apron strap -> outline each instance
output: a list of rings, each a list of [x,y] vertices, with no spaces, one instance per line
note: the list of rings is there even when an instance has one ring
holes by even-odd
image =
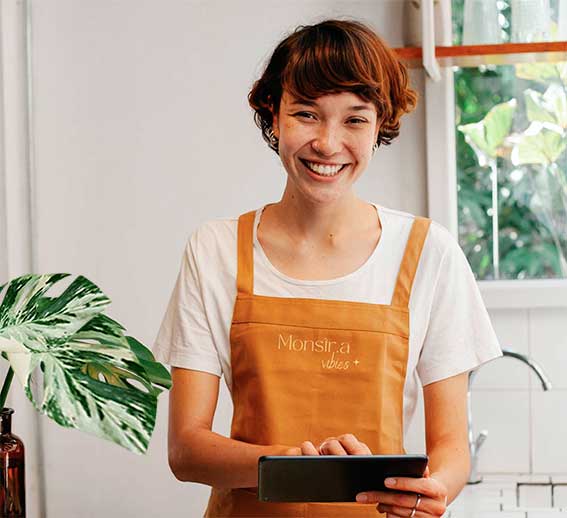
[[[391,305],[401,307],[408,307],[413,282],[426,236],[432,219],[420,217],[416,217],[413,222],[406,246],[405,252],[401,263],[394,292],[392,299]]]
[[[251,211],[240,216],[238,222],[237,251],[237,292],[240,294],[252,295],[253,291],[253,230],[255,215],[255,211]]]

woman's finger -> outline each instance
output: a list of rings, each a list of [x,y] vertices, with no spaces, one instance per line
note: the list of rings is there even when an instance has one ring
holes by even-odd
[[[348,454],[343,447],[337,439],[325,440],[319,447],[320,454],[327,455],[348,455]]]
[[[352,455],[365,455],[370,454],[370,450],[366,444],[362,443],[352,434],[348,433],[340,436],[337,438],[340,442],[347,454]]]
[[[413,493],[383,492],[385,491],[368,491],[357,495],[357,501],[362,501],[362,495],[366,495],[368,503],[377,503],[411,509],[414,507],[417,502],[417,494]],[[421,510],[425,504],[423,495],[419,506]]]
[[[318,456],[319,454],[318,450],[315,447],[311,441],[306,441],[301,444],[301,449],[302,455],[307,456]]]
[[[381,513],[385,513],[389,516],[400,516],[405,518],[409,517],[413,510],[413,508],[408,509],[404,507],[400,507],[383,504],[379,504],[376,509]],[[422,518],[430,516],[428,513],[421,511],[416,511],[413,518]]]
[[[386,487],[395,491],[419,493],[420,494],[435,500],[443,502],[446,501],[447,492],[446,487],[434,478],[430,477],[426,478],[396,477],[388,478],[384,481]]]
[[[407,511],[401,515],[408,517],[417,503],[417,510],[429,515],[434,515],[439,516],[443,515],[446,510],[446,505],[444,501],[437,500],[421,495],[418,502],[418,494],[414,493],[386,492],[382,491],[370,491],[358,494],[356,500],[363,503],[377,503],[381,505],[396,509],[391,512],[396,515],[401,508]],[[367,500],[362,499],[364,494],[367,498]],[[380,511],[384,513],[389,511]]]
[[[302,452],[300,447],[288,447],[283,453],[283,455],[288,456],[298,456],[302,455]]]
[[[371,455],[372,453],[369,447],[365,443],[361,441],[353,434],[348,433],[338,437],[348,453],[352,455]]]
[[[367,455],[372,455],[372,453],[370,449],[365,443],[361,442],[360,443],[363,448],[365,452],[364,454]]]

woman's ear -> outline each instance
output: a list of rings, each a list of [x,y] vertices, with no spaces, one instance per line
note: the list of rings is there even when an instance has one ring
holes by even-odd
[[[270,110],[272,113],[272,130],[275,136],[279,139],[279,121],[277,113],[274,112],[273,105],[270,106]]]
[[[374,134],[374,142],[377,142],[380,131],[381,126],[383,121],[379,118],[378,117]]]

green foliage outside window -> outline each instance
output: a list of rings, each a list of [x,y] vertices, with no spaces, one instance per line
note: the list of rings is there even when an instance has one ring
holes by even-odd
[[[567,277],[567,115],[567,63],[543,63],[500,66],[487,66],[455,69],[454,76],[456,119],[459,241],[478,280],[493,279],[551,278]],[[453,44],[459,44],[462,32],[463,0],[453,0]],[[501,1],[503,40],[506,41],[510,18],[509,7]],[[493,235],[499,235],[496,261],[493,255]],[[497,234],[494,234],[492,213],[496,215],[498,223]],[[497,196],[492,197],[495,184]]]

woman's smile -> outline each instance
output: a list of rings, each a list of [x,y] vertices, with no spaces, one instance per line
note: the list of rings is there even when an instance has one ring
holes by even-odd
[[[310,176],[319,181],[326,181],[324,182],[334,181],[347,168],[349,164],[333,164],[333,165],[310,161],[299,158],[300,161]]]

